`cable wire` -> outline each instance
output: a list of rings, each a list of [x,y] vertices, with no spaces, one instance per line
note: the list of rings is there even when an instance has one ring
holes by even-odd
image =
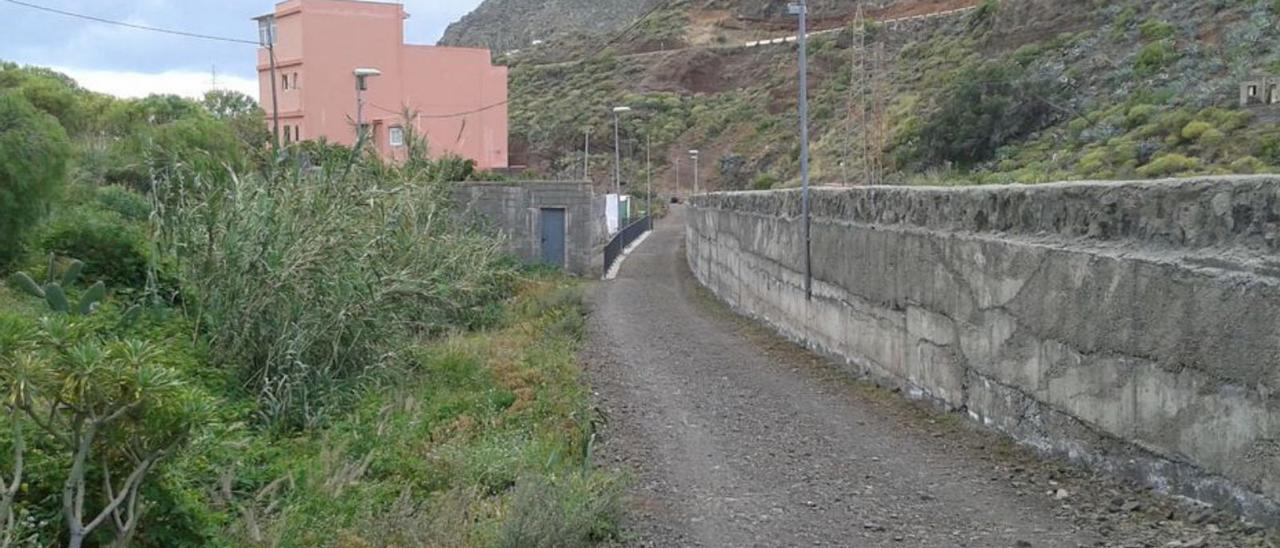
[[[509,104],[511,100],[507,100],[468,111],[445,114],[423,114],[419,113],[415,115],[415,119],[442,119],[462,117],[483,112]],[[403,110],[398,111],[384,107],[375,103],[369,102],[368,104],[381,111],[391,114],[403,114]]]
[[[8,3],[50,13],[106,24],[141,30],[200,39],[252,45],[256,46],[260,45],[258,41],[248,40],[196,33],[171,29],[135,24],[52,8],[17,0],[2,0]]]

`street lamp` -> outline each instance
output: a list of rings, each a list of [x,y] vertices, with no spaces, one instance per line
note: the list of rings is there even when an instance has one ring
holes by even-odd
[[[802,186],[802,212],[804,225],[805,290],[807,299],[812,299],[811,223],[809,125],[808,102],[807,11],[806,0],[798,0],[789,6],[793,14],[798,16],[799,110],[800,139],[801,151],[800,157]]]
[[[699,156],[700,152],[696,149],[691,149],[689,153],[694,164],[694,189],[693,194],[696,196],[699,192]]]
[[[356,120],[357,138],[354,154],[358,157],[365,138],[363,118],[363,113],[364,99],[363,92],[368,89],[368,78],[376,77],[381,75],[381,71],[375,68],[358,68],[353,71],[356,82],[357,106]]]
[[[615,193],[621,196],[621,184],[620,165],[621,161],[620,148],[620,114],[633,111],[630,107],[620,106],[612,109],[614,119],[615,131]]]

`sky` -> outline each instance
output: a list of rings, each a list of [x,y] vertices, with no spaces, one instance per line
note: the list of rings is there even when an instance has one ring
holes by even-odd
[[[160,92],[198,97],[214,85],[258,96],[255,70],[256,46],[194,39],[113,26],[40,11],[0,0],[0,60],[50,67],[70,75],[88,89],[124,97],[138,97]],[[256,41],[258,28],[252,18],[272,11],[275,0],[21,0],[26,3],[136,24]],[[449,24],[474,9],[482,0],[403,0],[410,17],[406,22],[406,42],[434,45]]]

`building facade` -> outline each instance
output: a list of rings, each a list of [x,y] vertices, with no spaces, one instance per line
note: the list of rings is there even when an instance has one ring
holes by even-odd
[[[356,140],[357,98],[356,69],[375,69],[382,74],[367,79],[362,118],[367,131],[366,145],[389,159],[402,159],[406,153],[406,129],[425,139],[432,158],[450,153],[474,160],[481,170],[508,168],[507,68],[493,65],[489,50],[411,45],[404,44],[404,21],[408,16],[401,4],[344,0],[290,0],[277,4],[273,13],[257,18],[262,43],[274,43],[275,74],[272,78],[270,47],[261,47],[257,53],[261,103],[270,120],[274,102],[278,101],[281,141],[287,143],[324,138],[350,147]]]

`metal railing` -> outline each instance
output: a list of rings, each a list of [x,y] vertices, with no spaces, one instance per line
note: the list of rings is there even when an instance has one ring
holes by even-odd
[[[610,242],[606,245],[604,253],[604,272],[607,274],[626,248],[642,235],[652,229],[652,217],[645,216],[628,225],[616,234]]]

